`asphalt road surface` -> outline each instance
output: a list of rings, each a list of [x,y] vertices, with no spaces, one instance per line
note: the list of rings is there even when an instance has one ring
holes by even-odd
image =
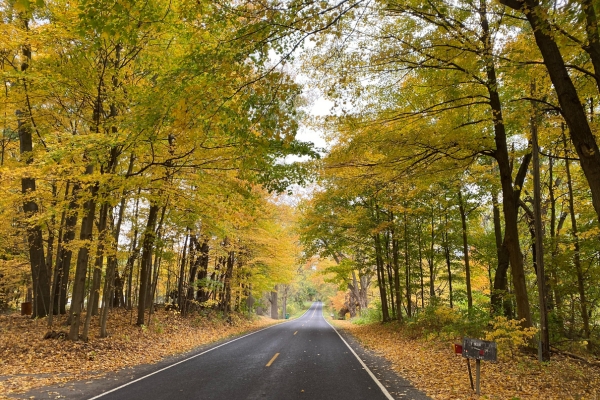
[[[106,392],[90,399],[116,400],[155,399],[220,399],[371,399],[376,400],[393,398],[364,364],[322,316],[322,303],[313,303],[310,309],[300,318],[253,333],[223,344]]]

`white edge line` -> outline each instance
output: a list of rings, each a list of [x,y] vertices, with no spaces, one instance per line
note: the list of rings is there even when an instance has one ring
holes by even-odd
[[[327,323],[336,333],[357,359],[373,380],[378,386],[386,397],[390,400],[394,400],[394,399],[385,387],[377,378],[367,366],[346,341],[332,324],[323,316],[323,318]]]
[[[257,333],[273,327],[278,326],[284,323],[295,321],[301,318],[309,311],[312,306],[307,309],[304,314],[297,318],[280,323],[269,326],[234,339],[211,348],[205,351],[187,358],[156,371],[129,382],[93,397],[87,400],[94,400],[121,389],[125,387],[161,372],[192,359],[200,356],[221,347],[236,341]]]

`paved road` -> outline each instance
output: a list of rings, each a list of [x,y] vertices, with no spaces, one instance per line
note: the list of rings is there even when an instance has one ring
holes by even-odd
[[[342,399],[346,400],[361,399],[393,399],[387,392],[323,317],[321,303],[314,303],[306,313],[298,319],[253,333],[205,352],[105,393],[91,398],[104,400],[167,399],[221,399]]]

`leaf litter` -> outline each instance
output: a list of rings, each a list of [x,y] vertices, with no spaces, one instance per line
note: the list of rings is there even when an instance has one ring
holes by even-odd
[[[550,362],[540,363],[534,356],[523,354],[513,357],[504,357],[494,363],[481,361],[481,396],[477,396],[471,388],[466,361],[461,355],[454,354],[453,341],[408,337],[399,324],[376,324],[356,325],[349,321],[334,321],[335,325],[351,334],[365,347],[390,361],[394,370],[432,398],[436,400],[481,399],[499,400],[504,399],[519,400],[532,399],[557,399],[600,400],[600,368],[589,365],[577,360],[554,354]],[[471,360],[472,373],[475,381],[475,361]]]
[[[99,338],[97,330],[91,331],[87,342],[81,341],[74,342],[64,339],[64,335],[59,335],[54,339],[43,339],[49,330],[46,319],[33,319],[15,314],[0,315],[0,399],[8,399],[36,388],[69,382],[74,380],[95,379],[101,377],[106,373],[142,364],[156,363],[165,357],[189,351],[199,346],[281,322],[265,317],[248,318],[234,314],[227,320],[220,318],[215,314],[180,317],[176,312],[160,311],[153,315],[150,326],[139,327],[131,323],[131,313],[125,310],[112,310],[108,338]],[[65,316],[55,316],[54,330],[68,332]],[[92,317],[92,326],[98,327],[97,317]]]

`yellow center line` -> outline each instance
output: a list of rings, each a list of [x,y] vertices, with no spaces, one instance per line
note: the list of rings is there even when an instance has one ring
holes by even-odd
[[[266,365],[266,367],[270,367],[271,365],[279,355],[281,353],[276,353],[272,358]]]
[[[294,335],[295,335],[299,332],[297,330],[295,333],[294,331]]]

